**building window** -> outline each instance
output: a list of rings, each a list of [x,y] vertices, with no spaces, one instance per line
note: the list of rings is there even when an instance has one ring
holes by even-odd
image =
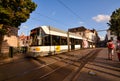
[[[111,40],[113,40],[113,37],[111,37]]]
[[[113,35],[114,35],[114,32],[111,31],[110,34]]]

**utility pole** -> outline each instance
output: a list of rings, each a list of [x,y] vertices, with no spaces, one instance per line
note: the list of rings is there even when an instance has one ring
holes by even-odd
[[[70,43],[69,34],[69,30],[68,28],[67,36],[67,40],[68,48],[68,53],[70,50]]]
[[[49,25],[49,29],[50,41],[50,47],[49,51],[50,55],[52,51],[51,49],[52,43],[52,37],[51,33],[50,29],[51,30]]]

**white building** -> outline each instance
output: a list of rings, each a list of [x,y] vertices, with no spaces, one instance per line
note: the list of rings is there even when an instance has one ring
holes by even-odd
[[[89,45],[90,48],[92,45],[94,47],[95,47],[97,43],[99,42],[99,37],[97,31],[95,29],[91,30],[86,28],[82,26],[81,27],[77,27],[69,29],[69,32],[71,32],[81,35],[82,37],[88,39],[86,40],[93,42],[90,44],[89,42],[90,47]],[[95,45],[95,46],[94,46],[93,45]]]
[[[19,47],[26,47],[27,46],[28,47],[29,46],[30,36],[26,36],[22,33],[19,37],[18,39],[20,39],[18,41]]]
[[[116,44],[117,40],[117,36],[113,34],[115,33],[110,31],[112,30],[107,30],[107,40],[113,40],[113,43]]]

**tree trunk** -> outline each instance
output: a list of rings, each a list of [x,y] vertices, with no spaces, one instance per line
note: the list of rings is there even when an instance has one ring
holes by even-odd
[[[0,55],[2,51],[2,44],[4,37],[4,35],[0,34]]]

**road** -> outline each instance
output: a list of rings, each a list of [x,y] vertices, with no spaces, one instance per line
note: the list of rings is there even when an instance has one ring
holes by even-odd
[[[67,81],[74,81],[78,78],[77,76],[82,68],[84,67],[86,63],[93,60],[102,49],[80,49],[82,50],[78,50],[69,52],[56,55],[43,57],[33,58],[21,58],[17,60],[14,60],[13,62],[1,65],[0,66],[0,81]],[[68,79],[69,77],[69,80]]]

